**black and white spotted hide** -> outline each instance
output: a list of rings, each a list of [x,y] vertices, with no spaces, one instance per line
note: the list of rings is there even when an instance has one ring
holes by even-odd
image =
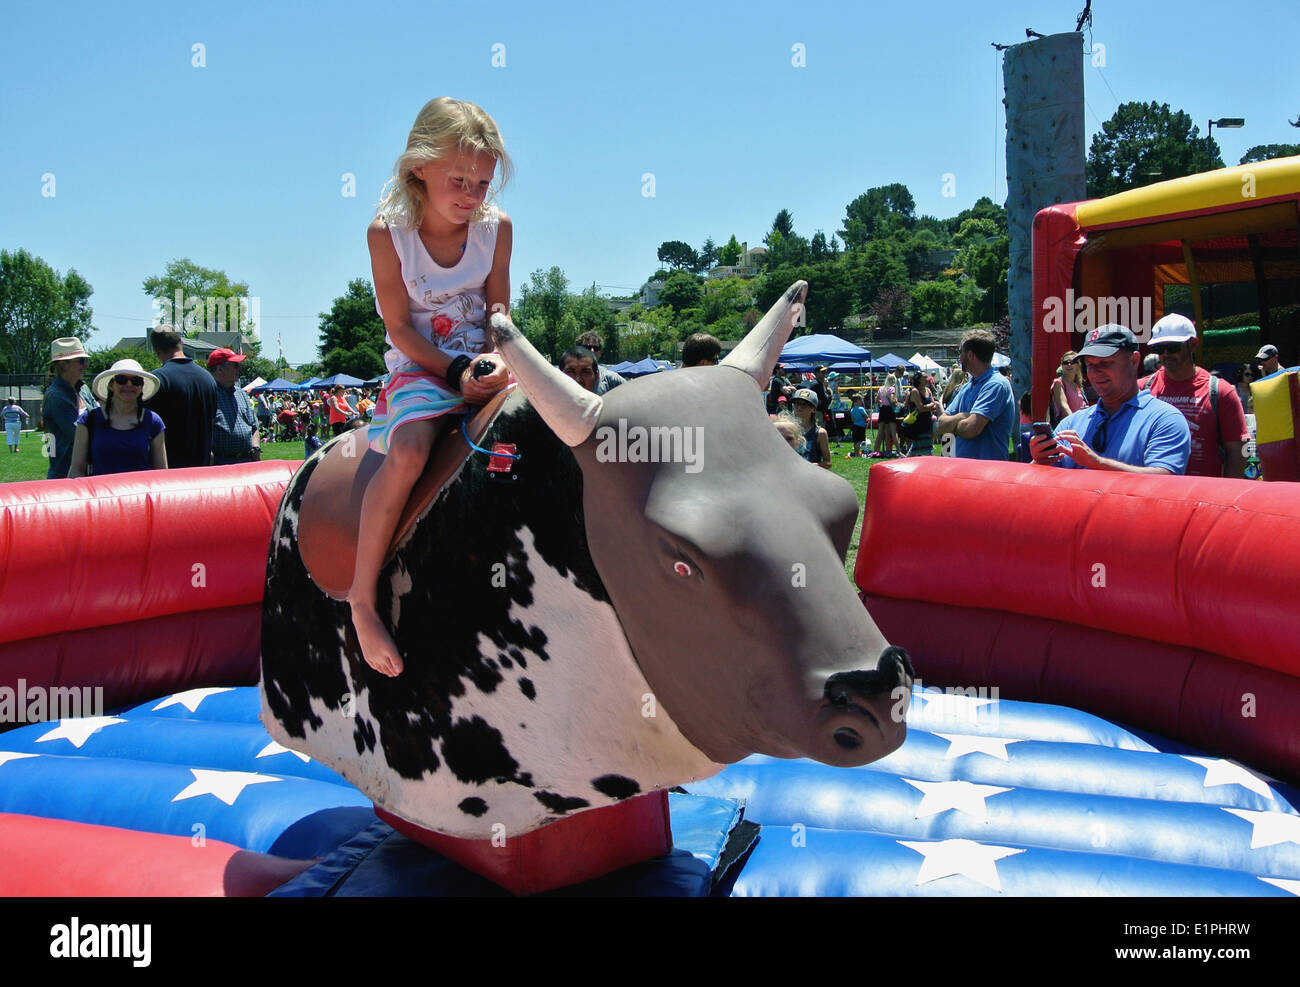
[[[441,492],[380,575],[380,613],[387,613],[406,669],[392,680],[371,670],[360,655],[347,604],[328,597],[312,582],[298,555],[296,533],[302,493],[323,451],[308,461],[293,479],[279,509],[270,552],[262,628],[263,721],[275,740],[333,767],[385,809],[426,828],[464,839],[519,835],[569,814],[711,775],[722,769],[691,745],[657,704],[633,657],[587,548],[580,471],[573,457],[516,390],[479,444],[513,442],[521,454],[514,481],[489,475],[486,456],[476,452]]]

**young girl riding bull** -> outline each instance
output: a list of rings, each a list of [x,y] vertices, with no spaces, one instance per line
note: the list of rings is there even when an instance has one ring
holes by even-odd
[[[456,415],[484,402],[508,384],[503,359],[488,352],[487,316],[496,311],[508,313],[510,290],[509,267],[513,231],[508,217],[492,203],[493,173],[500,166],[498,189],[507,181],[512,168],[495,121],[476,104],[444,97],[429,102],[420,110],[368,233],[377,306],[386,328],[388,382],[378,400],[369,434],[370,448],[386,456],[364,495],[353,580],[348,596],[358,642],[367,664],[384,675],[397,676],[404,667],[392,638],[376,607],[378,575],[402,508],[425,465],[430,448]],[[482,357],[492,363],[492,372],[475,378],[473,365]]]

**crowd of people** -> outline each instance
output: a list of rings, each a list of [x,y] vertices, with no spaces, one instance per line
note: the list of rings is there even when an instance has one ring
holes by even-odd
[[[87,383],[84,378],[89,359],[80,340],[72,337],[56,339],[51,346],[51,373],[56,377],[45,393],[37,428],[46,432],[47,479],[159,469],[225,465],[260,460],[263,440],[302,438],[307,456],[322,444],[317,436],[329,425],[334,433],[364,424],[374,403],[368,390],[354,395],[354,405],[341,386],[328,393],[302,393],[290,397],[260,394],[253,398],[239,386],[240,366],[247,357],[225,348],[215,350],[206,358],[206,369],[185,354],[179,332],[165,323],[152,330],[149,341],[161,365],[155,372],[145,371],[136,359],[121,359]],[[18,429],[27,416],[13,399],[6,403],[4,414],[10,451],[18,451]]]

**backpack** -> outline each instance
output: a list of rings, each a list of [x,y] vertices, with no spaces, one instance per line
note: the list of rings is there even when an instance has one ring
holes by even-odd
[[[1219,386],[1225,382],[1219,378],[1211,376],[1212,387],[1209,392],[1211,411],[1214,419],[1220,459],[1221,463],[1227,463],[1227,451],[1222,442],[1220,427],[1217,416],[1217,409],[1219,394]],[[1150,382],[1154,375],[1154,373],[1139,383],[1139,392],[1149,390]]]

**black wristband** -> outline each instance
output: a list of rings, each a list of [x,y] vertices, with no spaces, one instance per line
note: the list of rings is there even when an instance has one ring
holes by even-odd
[[[463,354],[454,358],[448,366],[445,377],[446,384],[456,392],[460,393],[460,380],[464,372],[472,364],[472,358]]]

